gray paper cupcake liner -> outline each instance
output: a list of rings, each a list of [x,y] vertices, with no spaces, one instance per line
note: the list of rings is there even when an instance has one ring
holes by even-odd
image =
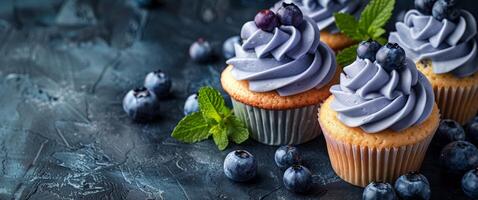
[[[317,137],[321,131],[319,124],[316,118],[317,112],[320,106],[319,104],[311,106],[302,107],[294,109],[278,110],[271,110],[263,109],[247,105],[232,99],[233,107],[235,115],[244,121],[250,132],[253,139],[264,144],[271,145],[302,144]]]

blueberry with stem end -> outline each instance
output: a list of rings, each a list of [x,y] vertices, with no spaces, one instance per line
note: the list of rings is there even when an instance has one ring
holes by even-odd
[[[441,121],[434,138],[435,140],[435,144],[441,147],[443,147],[448,144],[455,141],[464,141],[466,137],[465,136],[465,132],[462,126],[457,122],[453,120],[449,119],[445,119]]]
[[[376,55],[376,60],[378,64],[380,64],[381,67],[388,72],[390,72],[394,70],[399,71],[400,71],[405,68],[404,63],[406,57],[404,49],[401,47],[396,43],[387,43],[387,44],[379,49]]]
[[[289,145],[285,145],[280,147],[276,150],[274,158],[277,166],[282,169],[286,169],[293,165],[301,164],[301,154],[298,148],[294,146]]]
[[[455,141],[445,146],[442,150],[440,155],[440,159],[442,164],[444,168],[448,170],[448,172],[455,173],[462,173],[478,166],[478,149],[472,144],[466,141]]]
[[[396,200],[397,196],[391,184],[382,182],[373,182],[366,186],[366,187],[363,192],[362,196],[362,200]]]
[[[225,158],[223,167],[225,175],[230,179],[237,182],[244,182],[250,180],[256,176],[257,170],[257,164],[254,156],[247,151],[243,150],[237,150],[229,153]]]
[[[172,83],[171,80],[165,73],[158,69],[158,70],[148,73],[144,81],[144,85],[148,90],[153,92],[158,98],[163,98],[169,95]]]
[[[137,88],[129,91],[125,96],[123,100],[123,109],[133,120],[138,121],[150,121],[156,118],[160,115],[160,104],[155,95],[151,92],[146,89],[147,88],[141,87],[143,88]]]
[[[277,15],[281,24],[281,25],[292,26],[297,27],[301,25],[303,21],[303,14],[301,10],[293,3],[287,3],[283,2],[281,7],[277,10]]]
[[[415,172],[411,172],[401,176],[396,180],[395,185],[395,190],[397,194],[401,199],[408,200],[416,199],[423,200],[427,200],[431,198],[431,194],[430,185],[426,177],[419,173]]]
[[[371,39],[370,39],[366,41],[362,41],[359,45],[357,49],[357,56],[362,59],[368,59],[372,62],[374,62],[376,58],[375,57],[378,51],[382,46],[376,41]]]
[[[200,38],[190,46],[189,50],[189,54],[192,60],[196,62],[204,62],[208,61],[212,58],[213,52],[212,48],[209,42],[203,39],[204,38]]]
[[[461,14],[460,9],[459,11],[456,7],[455,9],[455,3],[454,1],[446,0],[438,0],[434,5],[432,11],[432,13],[433,17],[439,21],[441,21],[444,19],[451,20],[449,21],[457,22]]]
[[[301,165],[294,165],[290,167],[284,172],[283,178],[283,182],[286,188],[290,191],[297,193],[304,193],[308,192],[312,185],[312,175],[310,171],[305,167]]]
[[[273,11],[269,10],[262,10],[255,16],[254,21],[257,27],[264,31],[268,32],[272,32],[275,28],[279,26],[280,24],[279,20],[277,16]]]

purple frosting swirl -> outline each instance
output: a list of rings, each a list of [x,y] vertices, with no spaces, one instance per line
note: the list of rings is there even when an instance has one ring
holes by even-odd
[[[458,77],[464,77],[472,75],[478,71],[477,46],[476,36],[477,30],[477,25],[475,19],[472,14],[464,10],[461,10],[461,17],[457,23],[445,19],[441,21],[436,20],[433,16],[425,15],[416,10],[409,10],[406,14],[403,22],[396,23],[397,32],[390,33],[389,41],[397,43],[406,51],[407,55],[416,62],[423,59],[431,59],[433,67],[433,72],[437,74],[450,73]]]
[[[293,3],[297,5],[305,15],[313,19],[317,24],[320,30],[327,30],[333,33],[337,33],[339,31],[335,24],[335,19],[333,14],[337,12],[344,13],[348,13],[353,15],[358,18],[366,4],[367,4],[368,0],[285,0],[279,2],[275,5],[273,9],[276,10],[282,6],[282,2]]]
[[[335,55],[332,50],[320,41],[320,33],[318,28],[315,23],[309,17],[304,17],[304,21],[299,27],[287,26],[283,26],[277,27],[272,33],[258,29],[253,20],[244,24],[241,31],[241,38],[244,40],[242,46],[236,45],[235,48],[236,56],[226,61],[226,63],[234,66],[231,72],[233,77],[237,80],[249,80],[249,90],[256,92],[260,92],[277,91],[280,96],[288,96],[304,92],[314,88],[321,88],[333,79],[336,69]]]
[[[395,131],[399,131],[420,123],[426,120],[432,112],[434,103],[434,95],[431,85],[424,75],[418,71],[413,61],[407,58],[405,64],[405,69],[401,71],[394,70],[390,72],[385,71],[380,65],[367,59],[358,59],[353,63],[345,68],[340,78],[340,84],[332,86],[330,90],[335,97],[331,104],[331,108],[338,113],[338,118],[341,122],[350,127],[361,127],[366,133],[374,133],[379,132],[388,128]]]

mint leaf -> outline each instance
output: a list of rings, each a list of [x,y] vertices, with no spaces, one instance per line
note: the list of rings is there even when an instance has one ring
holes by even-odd
[[[232,116],[228,117],[225,123],[228,131],[228,134],[229,138],[237,144],[239,144],[245,141],[249,138],[249,132],[247,128],[243,122],[240,119],[233,115],[230,115]]]
[[[228,146],[230,140],[236,143],[241,143],[248,139],[249,135],[248,129],[243,122],[233,115],[232,111],[226,106],[224,100],[219,91],[218,91],[211,87],[204,87],[199,90],[198,102],[199,100],[200,111],[184,117],[178,124],[173,131],[172,136],[178,140],[187,143],[192,143],[204,140],[208,138],[212,135],[214,141],[218,148],[218,149],[223,150]]]
[[[210,127],[206,122],[203,117],[201,113],[197,112],[187,116],[180,121],[173,131],[172,136],[173,137],[178,140],[187,143],[193,143],[207,139],[211,134],[209,132]]]
[[[228,143],[227,130],[219,124],[217,124],[211,128],[209,132],[213,135],[213,139],[219,150],[224,150],[228,145]]]
[[[218,91],[210,87],[204,87],[199,90],[199,94],[198,99],[200,110],[203,115],[204,118],[209,119],[213,119],[218,123],[222,120],[223,116],[228,116],[231,112],[225,105],[224,99]]]
[[[358,44],[357,44],[343,50],[338,53],[337,58],[337,63],[343,67],[344,67],[352,63],[356,60],[357,55],[356,50],[358,46]]]
[[[349,14],[345,13],[335,13],[334,16],[336,25],[340,30],[341,32],[345,34],[349,37],[355,40],[362,40],[362,36],[358,31],[357,26],[358,28],[358,23],[355,18],[355,17]]]
[[[376,35],[377,30],[385,25],[392,15],[395,3],[395,0],[372,0],[365,8],[363,12],[361,13],[361,17],[359,21],[359,30],[363,33],[367,33],[371,37]]]

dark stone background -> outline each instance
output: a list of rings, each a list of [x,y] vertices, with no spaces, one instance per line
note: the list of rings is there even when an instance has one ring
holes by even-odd
[[[340,180],[331,169],[322,137],[299,147],[303,150],[307,166],[314,172],[314,193],[303,196],[290,193],[283,188],[281,171],[274,166],[273,155],[276,148],[249,141],[242,145],[231,146],[224,152],[219,152],[211,140],[191,145],[182,144],[169,136],[175,124],[183,117],[182,108],[185,98],[202,86],[209,85],[219,88],[219,75],[224,66],[224,60],[219,55],[216,61],[208,64],[196,64],[189,60],[186,50],[197,37],[203,37],[212,42],[218,55],[222,41],[228,37],[238,33],[242,24],[253,17],[258,8],[268,8],[274,1],[232,0],[165,0],[160,7],[148,11],[139,9],[130,1],[98,0],[1,0],[0,8],[0,199],[318,199],[360,199],[362,190]],[[163,70],[173,77],[173,96],[162,102],[162,117],[156,122],[148,124],[134,124],[121,109],[122,96],[130,89],[141,85],[145,74],[158,68]],[[259,161],[259,177],[250,183],[242,184],[230,182],[222,173],[222,161],[226,154],[235,149],[246,149],[254,154]],[[464,199],[457,181],[442,174],[437,161],[438,151],[432,149],[427,156],[422,172],[428,177],[432,186],[433,199]],[[410,2],[400,0],[400,5]]]

